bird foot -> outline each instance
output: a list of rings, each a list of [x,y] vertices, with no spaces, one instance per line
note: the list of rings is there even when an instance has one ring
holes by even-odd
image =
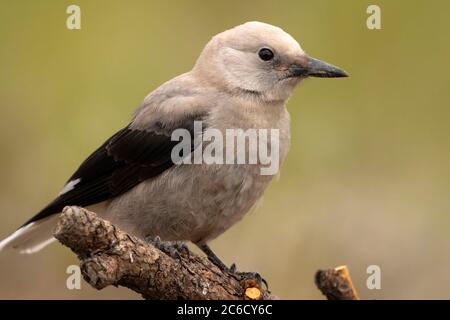
[[[186,244],[182,241],[162,241],[160,237],[158,236],[154,236],[156,237],[146,237],[145,239],[146,241],[154,246],[171,257],[175,259],[181,259],[182,256],[186,256],[189,257],[190,252]]]
[[[236,265],[234,262],[227,271],[239,281],[242,282],[252,281],[256,281],[256,283],[261,289],[264,286],[267,291],[268,289],[268,283],[259,273],[255,272],[241,272],[237,271]]]
[[[215,254],[207,244],[203,243],[204,244],[197,244],[198,247],[207,255],[208,259],[222,271],[227,273],[235,278],[240,282],[244,282],[253,281],[262,289],[264,283],[265,288],[268,290],[268,284],[266,280],[258,273],[254,272],[238,272],[235,264],[234,263],[229,267],[222,262]]]

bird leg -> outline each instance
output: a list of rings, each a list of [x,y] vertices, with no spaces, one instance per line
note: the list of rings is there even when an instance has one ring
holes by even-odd
[[[235,273],[233,272],[235,271],[231,272],[231,268],[228,268],[212,250],[207,244],[196,244],[199,248],[200,249],[206,254],[208,259],[222,271],[230,273]]]
[[[255,272],[238,272],[234,262],[229,268],[223,263],[207,244],[196,244],[207,256],[208,259],[222,271],[226,272],[234,277],[239,281],[242,281],[250,279],[255,279],[259,285],[264,284],[267,290],[268,288],[268,283],[259,273]]]

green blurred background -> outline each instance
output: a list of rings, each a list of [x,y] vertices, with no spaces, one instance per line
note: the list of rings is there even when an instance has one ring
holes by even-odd
[[[297,89],[289,104],[292,120],[292,148],[278,181],[274,182],[266,193],[262,205],[211,245],[227,263],[236,262],[240,269],[258,271],[269,281],[271,289],[281,297],[295,299],[322,299],[314,286],[313,275],[317,269],[348,263],[361,297],[369,299],[450,298],[450,199],[450,40],[450,1],[336,1],[332,0],[288,1],[108,1],[104,0],[52,1],[10,1],[0,0],[0,238],[5,237],[53,198],[80,162],[103,141],[128,122],[132,113],[146,94],[165,81],[190,69],[203,46],[214,34],[249,20],[258,20],[280,26],[296,38],[309,54],[343,67],[352,78],[335,80],[311,79]],[[82,290],[67,290],[65,269],[78,261],[71,251],[57,243],[31,256],[7,252],[0,254],[0,298],[43,298],[72,299],[140,298],[137,294],[122,288],[110,288],[97,292],[82,281]],[[81,7],[82,30],[69,31],[66,27],[66,7],[74,3]],[[366,7],[377,3],[382,9],[382,30],[368,30]],[[368,290],[366,268],[371,264],[380,265],[382,274],[381,290]]]

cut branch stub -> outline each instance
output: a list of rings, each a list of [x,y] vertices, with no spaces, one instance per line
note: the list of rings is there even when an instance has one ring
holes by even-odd
[[[315,282],[320,291],[326,296],[328,300],[360,300],[353,285],[347,266],[341,266],[333,269],[319,270],[316,274],[315,278]]]

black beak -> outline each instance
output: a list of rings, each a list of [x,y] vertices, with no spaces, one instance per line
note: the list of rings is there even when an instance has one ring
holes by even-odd
[[[303,64],[295,64],[291,66],[291,75],[294,77],[310,77],[331,78],[348,77],[348,74],[344,71],[333,65],[327,63],[320,60],[309,57],[306,66]]]

